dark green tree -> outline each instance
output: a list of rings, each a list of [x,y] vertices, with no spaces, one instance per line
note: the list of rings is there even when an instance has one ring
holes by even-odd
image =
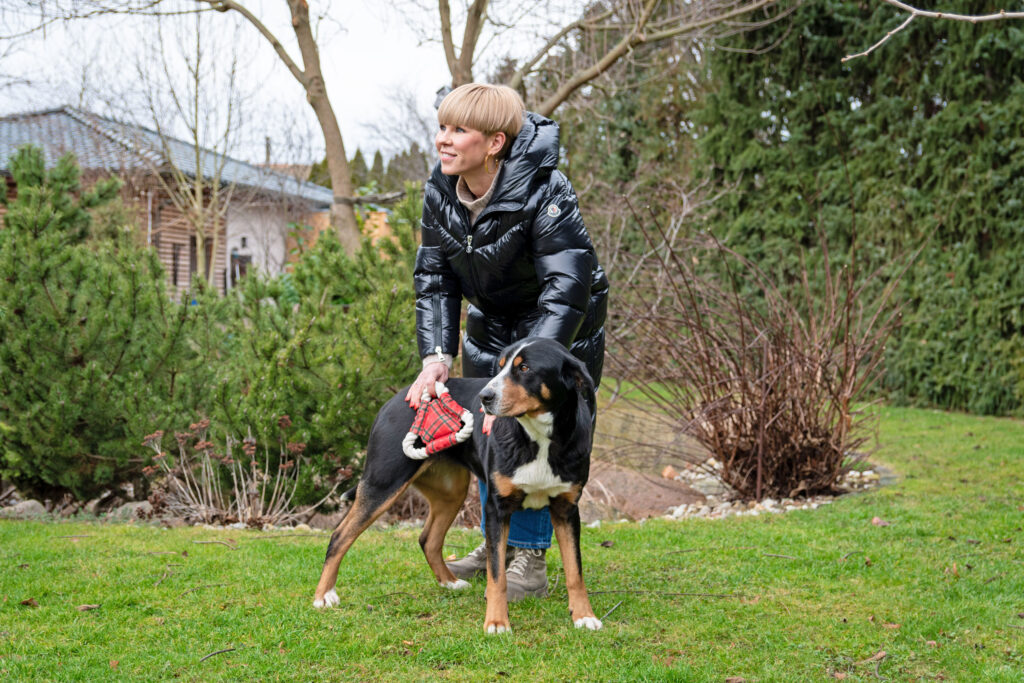
[[[129,236],[87,240],[91,231],[101,235],[113,232],[99,225],[94,231],[91,212],[114,201],[121,185],[116,179],[102,180],[84,189],[74,157],[67,156],[47,170],[40,149],[25,147],[11,159],[10,168],[16,187],[16,198],[7,202],[0,237],[0,416],[0,472],[30,494],[56,499],[67,491],[82,499],[139,471],[140,438],[154,422],[176,414],[181,389],[176,393],[175,379],[187,358],[188,307],[174,304],[165,290],[165,277],[154,252],[133,247]]]
[[[697,117],[700,164],[720,187],[733,188],[708,218],[706,227],[784,282],[798,283],[800,246],[814,254],[819,234],[825,234],[836,261],[866,273],[926,244],[903,284],[904,321],[898,337],[887,349],[887,385],[896,398],[985,413],[1011,413],[1024,411],[1024,239],[1024,155],[1024,25],[1011,22],[918,21],[868,56],[843,63],[841,58],[871,45],[903,19],[895,9],[880,3],[861,5],[827,0],[801,4],[790,17],[753,34],[739,35],[711,53],[709,62],[714,88]],[[998,12],[999,5],[988,0],[956,0],[943,9],[968,14]]]

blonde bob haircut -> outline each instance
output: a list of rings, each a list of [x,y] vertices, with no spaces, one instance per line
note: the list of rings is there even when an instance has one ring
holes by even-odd
[[[438,122],[450,126],[461,126],[477,130],[489,136],[501,131],[505,134],[506,140],[502,150],[497,154],[497,158],[504,158],[514,140],[522,129],[525,106],[518,93],[509,86],[473,83],[469,83],[456,88],[445,97],[438,110]]]

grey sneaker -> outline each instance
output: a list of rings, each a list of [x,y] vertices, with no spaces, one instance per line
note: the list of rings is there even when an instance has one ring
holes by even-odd
[[[539,597],[547,597],[548,589],[546,569],[545,549],[511,548],[514,553],[506,571],[508,601],[513,602],[518,601],[528,596]]]
[[[447,566],[458,579],[469,579],[486,574],[487,555],[486,548],[486,543],[482,543],[465,557],[456,561],[446,562]]]

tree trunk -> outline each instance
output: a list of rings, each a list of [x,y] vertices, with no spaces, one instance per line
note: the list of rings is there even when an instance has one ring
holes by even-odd
[[[354,253],[360,244],[361,236],[352,204],[339,200],[339,198],[352,198],[354,194],[349,166],[339,125],[326,92],[317,46],[310,23],[308,3],[304,0],[289,0],[293,27],[303,59],[304,79],[300,79],[307,93],[307,99],[315,113],[324,135],[327,163],[335,200],[331,208],[331,221],[341,242],[349,253]]]

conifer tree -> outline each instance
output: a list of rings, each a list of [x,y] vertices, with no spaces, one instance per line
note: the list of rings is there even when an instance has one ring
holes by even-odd
[[[53,169],[46,169],[40,149],[25,147],[13,157],[9,165],[17,190],[16,199],[7,202],[0,237],[0,436],[0,474],[27,492],[56,500],[67,491],[82,499],[138,470],[139,439],[163,416],[172,413],[183,388],[174,384],[184,362],[188,306],[172,304],[155,252],[133,248],[130,239],[87,241],[92,220],[90,211],[115,199],[121,186],[117,179],[101,180],[89,189],[81,186],[80,172],[72,156],[63,157]]]
[[[814,249],[819,230],[825,233],[836,257],[856,239],[856,266],[862,274],[928,242],[903,284],[904,322],[898,338],[887,350],[887,384],[897,398],[985,413],[1022,412],[1024,397],[1024,282],[1018,266],[1024,259],[1020,209],[1024,201],[1024,117],[1024,27],[1019,23],[916,22],[869,56],[842,63],[843,56],[862,50],[894,27],[894,10],[883,4],[853,6],[836,0],[803,4],[785,20],[756,33],[737,36],[711,55],[710,67],[716,89],[706,98],[696,133],[703,161],[718,184],[736,188],[716,204],[709,225],[719,237],[770,271],[799,284],[799,245]],[[944,8],[953,13],[984,14],[999,10],[988,0],[959,0]]]

